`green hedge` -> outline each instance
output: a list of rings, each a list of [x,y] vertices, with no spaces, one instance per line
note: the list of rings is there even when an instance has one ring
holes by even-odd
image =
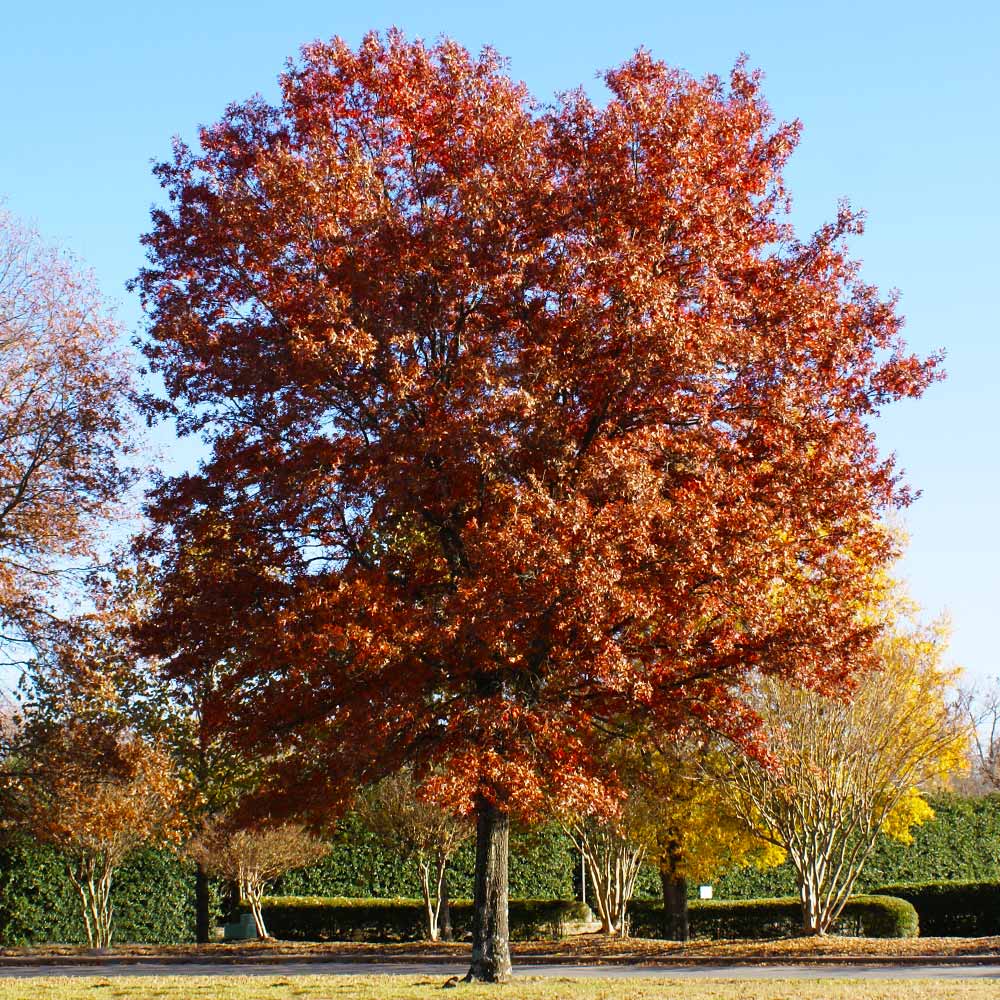
[[[728,901],[724,900],[696,900],[689,903],[690,932],[693,938],[710,939],[765,939],[791,936],[802,933],[802,913],[799,898],[784,898]],[[917,910],[905,900],[884,896],[852,896],[831,930],[833,934],[867,937],[892,938],[916,937],[919,929]],[[630,930],[635,937],[660,938],[665,924],[662,903],[634,899],[629,906]]]
[[[275,887],[273,895],[363,898],[413,898],[421,889],[415,863],[401,861],[362,826],[354,814],[349,814],[338,822],[332,840],[331,851],[319,864],[285,875]],[[510,835],[510,894],[517,898],[572,899],[578,895],[576,881],[580,858],[569,839],[556,825],[530,829],[515,827]],[[453,898],[472,897],[475,860],[475,839],[469,838],[451,860],[448,875],[449,893]]]
[[[18,837],[0,847],[0,941],[5,945],[25,945],[51,943],[79,944],[87,942],[78,900],[60,856],[56,850]],[[116,874],[112,886],[112,902],[114,909],[114,940],[118,943],[181,943],[193,941],[195,936],[194,875],[192,866],[179,860],[172,852],[143,848],[130,856]]]
[[[930,800],[937,817],[914,830],[915,843],[910,847],[882,837],[858,883],[859,893],[890,885],[958,880],[977,883],[1000,882],[1000,794],[978,797],[939,795]],[[0,846],[0,944],[75,943],[85,940],[75,898],[57,853],[24,838]],[[116,941],[181,943],[194,937],[193,876],[189,867],[168,852],[140,851],[122,869],[115,882]],[[420,891],[417,871],[382,847],[350,814],[339,823],[331,854],[321,864],[287,875],[274,891],[290,895],[412,897]],[[511,830],[511,892],[515,897],[557,899],[579,897],[579,856],[568,839],[556,826],[531,830]],[[734,869],[713,880],[717,899],[791,896],[797,893],[793,871],[785,864],[773,870]],[[452,861],[448,884],[453,897],[471,896],[475,846],[470,840]],[[645,867],[635,895],[657,899],[660,886],[655,868]],[[987,926],[963,915],[959,924],[937,923],[930,913],[924,932],[932,935],[934,926]]]
[[[420,940],[426,936],[423,900],[405,898],[383,899],[366,899],[335,897],[266,897],[263,906],[263,916],[269,932],[279,939],[313,941],[363,940],[369,941]],[[567,924],[588,919],[591,913],[583,903],[569,900],[510,899],[509,922],[511,937],[515,940],[527,940],[545,937],[562,938]],[[473,910],[470,900],[457,900],[450,903],[453,932],[459,937],[471,930]]]
[[[878,894],[902,898],[912,904],[919,916],[921,931],[925,936],[939,937],[958,936],[964,937],[1000,935],[1000,882],[952,881],[889,885],[873,890]]]

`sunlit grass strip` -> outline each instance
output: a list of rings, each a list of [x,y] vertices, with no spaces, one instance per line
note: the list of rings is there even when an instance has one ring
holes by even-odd
[[[443,996],[457,1000],[481,1000],[500,996],[520,1000],[660,1000],[677,997],[687,1000],[996,1000],[996,982],[969,980],[883,980],[866,983],[848,980],[775,980],[771,981],[636,979],[517,978],[510,986],[463,985]],[[0,979],[0,1000],[200,1000],[369,1000],[427,1000],[438,995],[445,976],[260,976],[45,977],[18,980]]]

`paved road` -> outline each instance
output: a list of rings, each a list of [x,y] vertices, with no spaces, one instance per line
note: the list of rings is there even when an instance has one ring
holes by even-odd
[[[517,964],[514,975],[574,978],[637,978],[750,980],[755,979],[1000,979],[1000,964],[976,965],[884,965],[862,966],[778,965],[756,966],[708,965],[659,967],[634,965],[539,965]],[[105,977],[132,976],[238,976],[247,975],[276,977],[307,975],[386,975],[431,978],[465,974],[467,964],[291,962],[280,964],[110,964],[103,966],[42,965],[0,968],[0,978],[30,978],[42,976]]]

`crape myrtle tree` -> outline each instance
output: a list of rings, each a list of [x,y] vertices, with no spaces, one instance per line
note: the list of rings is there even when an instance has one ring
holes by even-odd
[[[628,936],[628,905],[633,895],[646,850],[641,833],[646,816],[646,797],[640,793],[627,798],[611,816],[601,810],[586,812],[566,810],[558,813],[556,818],[581,855],[590,884],[592,904],[603,933]]]
[[[88,610],[48,626],[44,642],[35,644],[36,654],[25,669],[22,698],[27,717],[37,720],[94,718],[102,727],[117,731],[128,730],[154,742],[168,756],[181,787],[179,808],[187,820],[186,834],[195,834],[216,815],[231,812],[253,787],[261,765],[218,730],[208,727],[204,707],[225,664],[205,662],[202,670],[189,672],[182,677],[168,676],[156,659],[142,657],[135,641],[135,624],[146,617],[155,579],[154,569],[118,550],[108,565],[87,574],[82,591]],[[209,877],[198,856],[194,857],[196,939],[203,943],[210,940],[211,912]],[[186,572],[197,573],[197,553],[186,553]]]
[[[132,851],[145,844],[164,845],[177,841],[182,824],[179,808],[181,787],[168,756],[154,744],[134,733],[114,731],[99,714],[81,719],[67,718],[28,728],[34,730],[24,769],[17,777],[15,815],[17,824],[35,840],[55,847],[64,858],[66,870],[79,899],[82,919],[91,947],[109,948],[114,932],[111,893],[114,874]]]
[[[61,854],[78,898],[87,939],[95,947],[109,947],[113,933],[112,882],[119,867],[136,848],[145,845],[171,845],[178,842],[184,829],[184,783],[162,739],[165,722],[159,688],[130,658],[124,616],[98,574],[89,574],[87,593],[91,610],[49,625],[26,671],[6,765],[5,806],[8,821],[38,841],[55,847]]]
[[[215,724],[275,762],[267,809],[326,814],[344,808],[354,789],[411,763],[419,780],[433,766],[448,773],[437,791],[477,819],[473,978],[502,981],[510,975],[506,910],[508,821],[538,812],[547,794],[590,799],[615,791],[591,753],[593,728],[641,714],[666,732],[691,715],[739,738],[753,729],[735,694],[740,676],[758,664],[834,687],[866,659],[876,630],[855,616],[868,574],[891,554],[876,514],[907,499],[890,462],[878,458],[868,420],[886,402],[923,391],[935,366],[904,353],[894,304],[860,281],[842,241],[861,226],[848,208],[805,242],[786,223],[781,173],[799,126],[774,124],[755,76],[738,64],[728,79],[693,80],[640,52],[604,77],[611,96],[602,107],[577,90],[542,108],[490,49],[475,57],[453,42],[411,43],[397,32],[367,36],[355,51],[340,40],[308,45],[280,79],[280,99],[240,103],[156,169],[168,197],[145,239],[149,264],[135,280],[150,321],[145,352],[166,393],[149,404],[212,448],[196,472],[161,482],[149,499],[149,551],[160,564],[159,600],[142,640],[178,677],[216,661],[228,667],[213,696]],[[176,569],[178,554],[194,546],[204,556],[197,580]]]
[[[730,805],[751,830],[786,851],[800,888],[804,932],[823,936],[841,912],[880,835],[912,844],[911,828],[935,816],[923,795],[963,768],[969,738],[961,709],[950,700],[956,672],[943,667],[946,636],[941,623],[926,625],[894,616],[880,643],[882,664],[861,678],[850,698],[834,698],[775,677],[761,678],[752,697],[767,732],[771,767],[733,750],[726,779],[731,787]]]
[[[198,865],[200,869],[235,883],[242,903],[249,906],[259,939],[270,938],[263,915],[263,901],[266,892],[278,878],[290,871],[318,862],[329,852],[329,845],[312,834],[300,824],[287,822],[274,825],[243,826],[220,813],[206,821],[184,850]]]
[[[414,862],[417,868],[425,912],[425,924],[429,941],[438,941],[450,928],[447,891],[447,869],[449,861],[472,833],[468,819],[428,799],[424,789],[414,778],[409,768],[405,768],[362,791],[358,798],[356,812],[363,826],[373,834],[383,846],[405,860]]]

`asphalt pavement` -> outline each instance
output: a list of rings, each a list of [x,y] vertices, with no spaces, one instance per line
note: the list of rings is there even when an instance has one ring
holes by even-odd
[[[886,964],[882,965],[765,965],[701,964],[688,966],[620,965],[514,964],[515,977],[597,978],[602,979],[630,978],[754,980],[797,979],[812,980],[835,979],[883,980],[942,979],[1000,979],[1000,964],[929,965]],[[444,979],[452,975],[464,975],[468,963],[394,963],[298,962],[293,960],[286,963],[236,963],[134,964],[110,962],[100,965],[19,965],[0,968],[0,978],[31,978],[43,976],[95,977],[194,976],[264,976],[276,978],[304,975],[360,976],[379,975]]]

